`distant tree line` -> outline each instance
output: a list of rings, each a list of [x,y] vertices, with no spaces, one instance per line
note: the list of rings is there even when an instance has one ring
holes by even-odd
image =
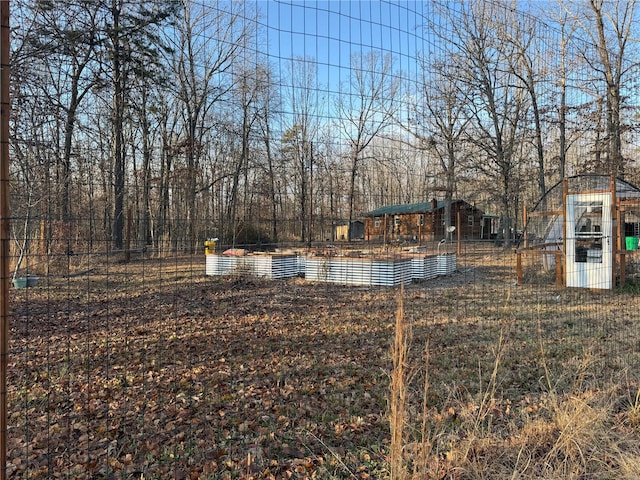
[[[585,172],[614,174],[634,182],[638,176],[635,145],[638,114],[638,52],[635,2],[592,0],[545,2],[547,14],[524,2],[432,2],[431,15],[418,21],[427,48],[412,53],[412,75],[402,71],[395,52],[362,49],[352,54],[347,74],[336,85],[318,85],[320,63],[311,56],[275,59],[265,53],[264,3],[180,0],[14,0],[11,4],[12,25],[11,96],[12,208],[17,234],[39,238],[38,249],[66,251],[144,248],[196,251],[207,237],[218,237],[226,244],[333,241],[333,226],[386,204],[461,198],[500,216],[504,233],[522,227],[522,205],[530,205],[563,176]]]

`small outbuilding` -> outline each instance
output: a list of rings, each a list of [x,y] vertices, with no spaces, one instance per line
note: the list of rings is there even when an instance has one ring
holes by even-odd
[[[446,202],[434,199],[428,202],[385,206],[369,212],[365,214],[365,240],[386,242],[395,241],[429,241],[438,240],[449,237],[452,232],[447,232],[446,211]],[[484,232],[491,229],[486,225],[487,219],[482,211],[476,207],[462,200],[452,200],[448,225],[456,227],[455,236],[459,234],[462,239],[480,239]]]
[[[349,222],[346,220],[335,223],[333,227],[333,241],[349,241]],[[365,227],[363,222],[359,220],[353,220],[351,223],[351,240],[362,240],[364,236]]]

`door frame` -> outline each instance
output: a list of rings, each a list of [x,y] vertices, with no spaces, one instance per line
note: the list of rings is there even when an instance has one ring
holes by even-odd
[[[566,287],[574,287],[598,289],[611,289],[613,285],[613,222],[611,205],[613,200],[612,192],[600,192],[598,193],[577,193],[567,195],[565,209],[566,233],[565,267]],[[590,215],[591,208],[600,208],[600,212],[593,212],[593,219],[599,221],[591,226],[591,219],[585,219],[585,215]],[[585,208],[582,212],[578,210]]]

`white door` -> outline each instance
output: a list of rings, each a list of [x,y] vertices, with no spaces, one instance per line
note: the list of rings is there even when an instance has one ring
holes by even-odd
[[[568,287],[578,287],[598,289],[612,289],[612,232],[611,209],[611,193],[594,193],[592,194],[576,194],[567,196],[566,215],[566,282]]]

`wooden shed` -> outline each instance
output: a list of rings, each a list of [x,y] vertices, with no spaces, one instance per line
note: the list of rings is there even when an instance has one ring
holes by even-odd
[[[439,240],[446,237],[445,201],[433,200],[429,202],[385,206],[365,214],[365,239],[369,241],[380,241],[384,242],[395,241],[428,241]],[[462,200],[452,200],[451,205],[449,225],[456,227],[456,237],[459,230],[462,239],[481,238],[482,233],[484,212],[472,205]]]
[[[333,241],[345,241],[349,240],[349,222],[345,220],[336,223],[333,228],[334,229],[333,236]],[[363,222],[359,220],[353,220],[351,223],[351,240],[360,240],[364,238],[365,227]]]

